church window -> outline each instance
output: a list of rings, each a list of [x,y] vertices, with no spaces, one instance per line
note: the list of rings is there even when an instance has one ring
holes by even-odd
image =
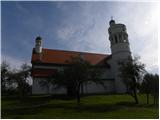
[[[118,40],[116,35],[115,38],[115,43],[118,43]]]
[[[125,28],[123,28],[123,31],[125,31]]]
[[[124,25],[122,29],[125,33],[126,30],[126,27]]]
[[[127,38],[128,39],[126,34],[125,36],[124,34],[124,38],[123,42],[127,42]]]
[[[119,35],[119,37],[120,43],[122,41],[122,37],[120,33]]]

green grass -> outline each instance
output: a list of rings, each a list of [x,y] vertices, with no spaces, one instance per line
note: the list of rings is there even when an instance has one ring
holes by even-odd
[[[81,99],[81,103],[78,105],[75,100],[66,100],[50,98],[45,96],[32,96],[23,100],[23,102],[14,97],[2,97],[1,102],[1,113],[2,113],[1,117],[4,118],[27,118],[25,119],[34,118],[59,118],[63,119],[64,118],[68,118],[72,119],[73,118],[77,119],[84,118],[92,119],[97,118],[101,119],[110,118],[115,118],[115,119],[119,118],[123,119],[124,118],[133,118],[131,119],[141,118],[145,119],[146,118],[151,118],[151,119],[159,117],[159,113],[158,106],[155,106],[151,104],[147,105],[146,103],[146,99],[144,95],[139,95],[140,104],[136,105],[135,103],[134,105],[134,100],[131,96],[127,95],[98,95],[94,96],[88,96],[84,97]],[[149,99],[151,100],[149,101],[153,103],[153,99]]]

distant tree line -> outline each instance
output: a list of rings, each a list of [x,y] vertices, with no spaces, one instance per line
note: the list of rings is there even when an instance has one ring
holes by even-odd
[[[143,79],[143,81],[141,85],[140,91],[141,93],[145,93],[146,95],[147,100],[147,104],[149,104],[149,97],[151,94],[154,98],[154,104],[158,104],[159,92],[159,75],[155,74],[148,73],[146,74],[145,75]]]
[[[23,97],[31,94],[31,84],[30,86],[29,82],[31,71],[31,67],[25,63],[21,65],[20,69],[16,70],[18,69],[12,69],[10,65],[5,61],[4,60],[1,64],[1,94],[2,96],[7,95],[18,95],[19,97]]]

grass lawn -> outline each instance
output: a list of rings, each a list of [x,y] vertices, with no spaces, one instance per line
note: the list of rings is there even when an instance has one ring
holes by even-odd
[[[155,118],[159,118],[159,111],[158,106],[153,105],[151,104],[147,105],[146,103],[146,99],[144,95],[139,95],[140,104],[135,106],[134,101],[134,100],[131,96],[127,95],[97,95],[93,96],[86,96],[81,99],[81,103],[78,105],[75,100],[66,100],[51,98],[44,96],[32,96],[27,98],[23,100],[23,102],[14,97],[2,97],[1,100],[1,117],[4,118],[27,118],[25,119],[34,118],[49,118],[55,119],[53,118],[59,118],[63,119],[64,118],[68,118],[72,119],[73,118],[77,119],[84,118],[92,119],[96,118],[103,119],[115,118],[115,119],[119,118],[123,119],[124,118],[130,118],[134,119],[139,118],[151,118],[151,119]],[[152,102],[154,100],[150,99],[150,102]]]

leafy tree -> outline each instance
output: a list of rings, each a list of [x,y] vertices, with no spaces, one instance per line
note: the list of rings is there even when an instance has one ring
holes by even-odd
[[[5,61],[4,60],[1,64],[1,85],[2,95],[6,93],[7,89],[7,86],[11,84],[11,80],[10,77],[11,79],[10,74],[11,76],[10,68],[9,64]]]
[[[143,81],[141,85],[141,89],[140,89],[142,93],[146,93],[147,99],[147,104],[149,104],[149,96],[150,94],[153,95],[154,99],[154,104],[157,104],[158,102],[159,88],[159,77],[156,73],[155,75],[150,73],[147,73],[144,77]]]
[[[14,82],[12,75],[13,77],[14,72],[13,68],[12,70],[11,68],[9,64],[10,63],[8,63],[5,61],[4,60],[1,64],[1,85],[2,95],[9,95],[17,93],[16,92],[15,81]]]
[[[70,66],[66,67],[64,70],[64,78],[65,76],[64,82],[64,86],[65,84],[67,88],[72,87],[74,86],[73,90],[74,90],[76,95],[77,101],[77,103],[80,103],[80,89],[83,84],[88,82],[90,81],[101,84],[104,83],[99,79],[97,78],[100,77],[101,71],[92,66],[91,65],[88,61],[83,59],[83,58],[79,56],[77,57],[71,57],[70,61],[67,61]]]
[[[76,82],[73,78],[72,74],[69,68],[69,66],[66,66],[62,71],[58,71],[57,74],[54,75],[54,79],[55,77],[53,85],[54,84],[55,85],[56,84],[57,85],[56,88],[64,87],[67,91],[67,95],[71,97],[75,96],[76,94]]]
[[[31,87],[29,84],[29,79],[28,79],[30,76],[31,71],[31,67],[25,63],[23,64],[22,64],[19,71],[17,71],[14,73],[12,78],[13,78],[17,85],[17,89],[20,97],[22,97],[28,94],[29,94]]]
[[[145,65],[138,61],[140,59],[137,57],[133,58],[135,59],[129,58],[127,60],[121,61],[119,63],[120,76],[124,81],[124,82],[126,85],[128,89],[128,91],[135,100],[136,105],[137,104],[139,103],[137,95],[138,83],[139,85],[140,79],[141,81],[145,72]]]
[[[31,86],[29,84],[28,79],[30,76],[31,67],[26,64],[23,64],[20,69],[21,70],[11,69],[8,63],[4,61],[3,61],[1,65],[1,83],[2,91],[2,95],[4,94],[8,95],[7,94],[11,95],[9,94],[16,94],[14,93],[19,92],[20,97],[21,96],[25,96],[24,95],[29,93],[31,89]]]
[[[77,100],[77,103],[80,103],[80,89],[84,83],[86,83],[90,81],[94,82],[98,84],[102,84],[103,86],[103,81],[97,78],[99,78],[101,74],[101,70],[97,67],[93,67],[90,63],[79,56],[77,57],[70,57],[72,58],[68,61],[66,61],[67,65],[65,66],[63,70],[59,71],[55,74],[50,77],[51,79],[44,81],[42,81],[41,85],[43,86],[47,86],[51,84],[55,87],[53,88],[59,88],[61,87],[66,88],[68,96],[76,96]]]
[[[154,98],[154,104],[158,104],[159,92],[159,75],[155,74],[153,79],[152,86],[152,91],[151,91]]]
[[[147,104],[149,104],[149,94],[151,94],[152,88],[152,82],[154,78],[155,77],[151,74],[148,73],[144,76],[143,81],[141,85],[141,89],[140,89],[142,93],[146,93],[147,99]]]

